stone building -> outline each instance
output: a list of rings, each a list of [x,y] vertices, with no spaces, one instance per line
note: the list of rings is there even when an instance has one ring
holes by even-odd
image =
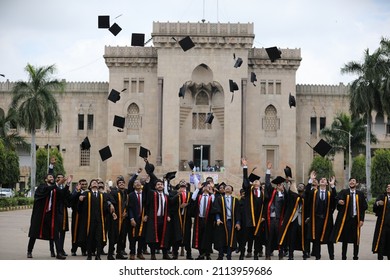
[[[37,146],[59,146],[63,156],[65,168],[75,179],[100,177],[104,180],[114,180],[119,174],[127,177],[145,162],[137,155],[141,145],[152,151],[149,160],[156,165],[156,173],[160,176],[168,172],[177,170],[177,178],[189,178],[188,160],[192,160],[209,175],[240,188],[242,174],[240,160],[244,155],[249,160],[251,167],[259,167],[254,172],[263,177],[267,160],[273,162],[273,175],[283,175],[283,168],[287,165],[292,168],[294,178],[299,182],[306,181],[314,151],[308,145],[314,146],[320,139],[320,130],[331,123],[336,113],[347,112],[349,107],[348,88],[344,85],[296,85],[296,74],[302,58],[300,49],[281,49],[281,59],[270,61],[265,48],[253,48],[254,28],[253,23],[189,23],[153,22],[152,47],[105,46],[104,58],[109,71],[108,83],[80,82],[67,82],[65,93],[57,98],[61,108],[62,122],[50,133],[43,129],[37,132]],[[374,129],[382,147],[389,147],[387,116],[379,116],[374,119]],[[11,92],[14,82],[7,81],[0,84],[0,111],[6,112],[11,101]],[[337,154],[333,160],[337,178],[344,178],[343,154]],[[27,181],[30,160],[28,155],[21,154],[21,165],[26,171],[21,181]],[[196,46],[186,51],[183,50],[178,42],[188,35]],[[103,162],[100,157],[99,150],[109,145],[113,156]],[[123,131],[112,125],[115,114],[126,119]],[[115,104],[106,98],[112,88],[120,92],[120,99]],[[92,145],[91,150],[81,150],[80,144],[87,135]],[[290,107],[288,102],[290,93],[296,97],[296,107]],[[237,84],[238,90],[230,92],[229,79]],[[210,124],[205,123],[207,115],[212,112],[215,120]],[[242,59],[242,66],[234,67],[238,58]],[[180,87],[186,91],[184,97],[179,97]],[[251,72],[256,74],[257,81],[251,82]],[[28,137],[23,130],[18,129],[19,133]]]

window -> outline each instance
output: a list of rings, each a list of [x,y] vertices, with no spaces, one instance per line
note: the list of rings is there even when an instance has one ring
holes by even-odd
[[[139,80],[139,88],[138,92],[143,93],[144,93],[144,80]]]
[[[203,91],[199,93],[196,97],[196,105],[209,105],[209,98],[207,93]]]
[[[268,82],[268,94],[274,94],[274,83],[272,82]]]
[[[123,87],[124,89],[129,90],[129,80],[128,79],[124,79]]]
[[[128,155],[129,156],[128,167],[136,167],[137,165],[136,158],[137,160],[137,148],[129,148],[128,151],[129,152]]]
[[[87,129],[89,130],[93,130],[94,120],[94,115],[92,114],[88,114],[87,117]]]
[[[310,120],[310,134],[316,136],[317,134],[317,118],[315,117],[311,117]]]
[[[80,166],[90,166],[90,150],[82,150],[80,147]]]
[[[276,88],[276,94],[279,94],[280,95],[282,91],[281,90],[281,81],[276,81],[276,86],[275,84]]]
[[[266,81],[262,80],[264,81],[261,81],[260,86],[260,93],[262,94],[266,94]]]
[[[140,127],[140,121],[139,108],[137,104],[133,103],[128,107],[127,114],[127,127],[130,129],[139,129]]]
[[[211,129],[213,125],[206,123],[207,113],[193,113],[192,124],[192,128],[195,129]]]
[[[84,130],[84,114],[78,114],[78,130]]]
[[[60,133],[60,127],[58,123],[56,123],[55,128],[55,133],[58,134]]]
[[[320,117],[320,130],[324,129],[326,126],[326,117]]]
[[[386,134],[390,134],[390,124],[386,124]]]
[[[276,132],[279,128],[279,119],[277,116],[277,112],[276,108],[272,105],[269,105],[265,110],[265,116],[263,120],[263,128],[265,131],[269,131]]]
[[[136,93],[137,91],[137,82],[134,78],[131,82],[131,91],[132,93]]]

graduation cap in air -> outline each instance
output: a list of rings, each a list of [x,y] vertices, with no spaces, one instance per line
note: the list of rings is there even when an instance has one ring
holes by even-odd
[[[98,18],[98,28],[102,29],[106,29],[110,28],[110,17],[107,15],[99,15]]]
[[[239,68],[242,64],[243,62],[242,58],[238,57],[234,65],[235,68]]]
[[[166,173],[164,177],[169,181],[170,180],[174,179],[176,176],[177,171],[174,171]]]
[[[292,172],[290,167],[288,166],[286,166],[284,170],[285,176],[289,178],[292,178]]]
[[[213,114],[214,113],[210,112],[208,114],[207,112],[207,117],[205,123],[212,124],[212,122],[214,118]]]
[[[253,183],[255,180],[260,180],[261,177],[253,173],[251,173],[248,178],[249,182]]]
[[[108,101],[109,100],[115,103],[119,100],[120,100],[120,92],[116,91],[118,90],[112,89],[108,97]]]
[[[125,125],[125,118],[120,116],[115,115],[114,118],[113,122],[113,126],[117,127],[121,129],[123,129]]]
[[[184,85],[179,89],[179,93],[178,96],[184,98],[186,90],[186,86]]]
[[[255,83],[257,80],[256,74],[253,72],[251,72],[250,80],[251,84],[252,82],[254,86],[256,86]]]
[[[306,142],[313,150],[323,157],[325,157],[333,147],[328,143],[325,140],[321,139],[315,146],[314,148],[309,145],[310,144]]]
[[[296,107],[296,100],[294,96],[290,93],[289,96],[289,104],[290,108],[292,107]]]
[[[195,45],[191,38],[188,36],[185,37],[178,42],[181,47],[183,51],[186,51],[194,47]]]
[[[113,23],[115,24],[111,25],[111,27],[109,27],[109,30],[115,37],[118,33],[119,35],[119,33],[122,29],[117,23]]]
[[[89,137],[85,137],[81,144],[80,145],[81,149],[84,150],[89,150],[91,146],[90,142],[88,138]]]
[[[132,33],[131,42],[131,46],[139,46],[143,47],[145,45],[144,41],[145,43],[145,34],[141,33]]]
[[[277,59],[281,58],[281,51],[276,47],[270,47],[265,49],[271,62],[273,62]]]
[[[281,177],[282,176],[278,176],[270,182],[272,182],[272,183],[277,185],[282,183],[286,181],[285,178]]]
[[[191,170],[193,170],[195,166],[193,161],[188,161],[188,164]]]
[[[110,158],[111,156],[112,158],[112,154],[109,146],[107,146],[99,150],[99,153],[101,157],[102,161],[104,161]]]
[[[234,95],[234,91],[238,90],[238,87],[237,82],[236,84],[233,80],[229,79],[229,87],[231,94],[232,92],[232,97],[231,102],[233,102]]]
[[[140,157],[145,158],[149,158],[147,157],[151,155],[150,150],[147,149],[141,146],[140,148],[139,155]]]

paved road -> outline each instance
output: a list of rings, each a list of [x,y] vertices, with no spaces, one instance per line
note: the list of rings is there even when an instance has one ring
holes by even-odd
[[[32,209],[22,209],[24,210],[19,210],[0,212],[0,227],[1,231],[0,236],[0,260],[26,260],[26,251],[28,240],[28,232],[31,213]],[[361,260],[375,260],[378,256],[371,253],[372,238],[375,224],[375,216],[367,213],[366,218],[361,234],[361,243],[359,256]],[[48,241],[41,240],[37,240],[33,252],[33,260],[43,260],[54,259],[50,257],[49,245]],[[337,243],[335,246],[335,260],[341,260],[341,243]],[[69,232],[68,231],[65,241],[65,251],[69,254],[71,245]],[[328,260],[326,244],[321,247],[322,253],[322,260]],[[68,256],[67,260],[83,260],[87,257],[79,256]],[[348,248],[348,259],[352,259],[352,244],[350,244]],[[301,253],[296,251],[294,259],[301,260]],[[238,255],[234,254],[232,259],[238,259]],[[193,256],[195,257],[199,254],[193,251]],[[215,260],[217,256],[212,254],[212,259]],[[162,255],[157,255],[158,260]]]

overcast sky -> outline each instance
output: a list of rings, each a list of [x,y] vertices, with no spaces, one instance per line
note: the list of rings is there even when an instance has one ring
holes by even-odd
[[[117,46],[130,45],[131,33],[145,33],[146,40],[150,38],[153,21],[168,22],[200,22],[203,18],[207,22],[254,23],[254,47],[258,48],[276,46],[283,48],[300,48],[302,57],[301,65],[297,72],[297,84],[330,84],[349,83],[356,77],[349,75],[340,75],[340,68],[349,61],[362,61],[364,50],[368,48],[371,52],[378,48],[381,37],[390,38],[390,0],[292,0],[267,1],[259,0],[99,0],[0,0],[0,74],[4,74],[6,78],[0,77],[0,83],[7,79],[11,81],[26,80],[28,76],[24,69],[28,62],[36,66],[56,65],[57,71],[55,78],[64,79],[68,81],[108,81],[108,70],[103,59],[104,45]],[[98,15],[110,15],[111,23],[115,21],[123,30],[115,37],[107,29],[97,29]]]

